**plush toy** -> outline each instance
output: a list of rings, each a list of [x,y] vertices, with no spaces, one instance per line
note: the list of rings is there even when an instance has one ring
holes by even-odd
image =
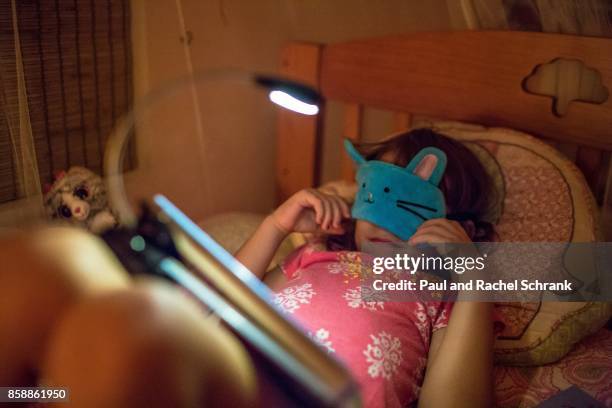
[[[418,152],[405,168],[389,163],[375,160],[367,161],[355,148],[350,141],[345,140],[345,148],[350,156],[357,166],[356,180],[358,189],[352,209],[352,217],[370,222],[392,233],[401,239],[406,240],[412,236],[420,225],[427,220],[446,217],[446,211],[444,195],[438,187],[446,167],[446,156],[444,152],[434,147],[427,147]]]
[[[71,168],[66,172],[61,172],[56,175],[54,184],[48,187],[44,198],[44,202],[47,213],[50,217],[75,225],[83,227],[95,233],[100,233],[117,225],[118,219],[109,208],[104,183],[98,175],[85,168],[76,166]]]

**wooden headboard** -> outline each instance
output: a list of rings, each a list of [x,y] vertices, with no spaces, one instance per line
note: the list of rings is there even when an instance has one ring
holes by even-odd
[[[612,147],[612,98],[606,96],[603,103],[589,103],[580,101],[584,88],[612,88],[612,39],[520,32],[465,31],[408,34],[324,45],[300,43],[291,43],[283,49],[281,74],[317,87],[326,100],[344,102],[344,136],[359,141],[364,107],[372,107],[394,112],[396,130],[409,129],[413,115],[464,121],[489,126],[508,127],[535,135],[554,145],[571,158],[583,172],[599,202],[602,198],[608,177]],[[279,110],[277,141],[277,188],[279,202],[302,188],[318,185],[319,181],[324,113],[316,117],[306,117]],[[525,88],[529,77],[538,74],[537,68],[561,58],[567,60],[581,60],[585,67],[568,73],[556,67],[556,76],[542,87],[555,91],[556,108],[551,97],[527,92]],[[580,72],[593,69],[598,70],[600,81],[581,82]],[[351,166],[347,159],[342,165],[342,177],[351,178]],[[566,116],[558,116],[561,110]]]

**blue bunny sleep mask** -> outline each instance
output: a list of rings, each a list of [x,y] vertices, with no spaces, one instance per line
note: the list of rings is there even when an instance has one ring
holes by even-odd
[[[386,162],[375,160],[368,161],[360,154],[349,140],[345,140],[344,145],[349,155],[357,166],[356,180],[358,189],[351,213],[353,218],[367,221],[390,232],[405,241],[411,237],[422,223],[430,219],[446,217],[446,211],[444,195],[438,187],[446,167],[447,158],[443,151],[434,147],[427,147],[418,152],[405,168]]]

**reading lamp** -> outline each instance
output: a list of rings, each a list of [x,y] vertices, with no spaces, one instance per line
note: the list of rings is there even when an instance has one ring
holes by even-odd
[[[267,76],[254,76],[255,83],[269,90],[269,99],[276,104],[292,111],[306,115],[316,115],[319,111],[320,97],[317,91],[306,85],[285,79],[280,79]]]
[[[129,137],[137,119],[144,109],[158,101],[171,97],[181,90],[202,82],[229,81],[254,85],[258,88],[268,91],[270,101],[289,110],[306,115],[316,115],[319,111],[321,96],[317,91],[308,85],[284,78],[263,74],[257,74],[245,71],[232,69],[220,69],[203,71],[170,83],[146,96],[141,103],[137,105],[122,118],[118,122],[109,138],[105,154],[104,169],[108,184],[108,193],[110,204],[118,213],[121,224],[129,226],[134,225],[136,217],[132,210],[126,195],[122,175],[123,158]]]

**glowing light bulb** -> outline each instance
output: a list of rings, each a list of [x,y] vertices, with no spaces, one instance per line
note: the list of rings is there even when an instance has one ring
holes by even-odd
[[[318,114],[319,110],[318,106],[316,105],[306,103],[283,91],[278,90],[274,90],[269,93],[269,98],[272,102],[276,104],[292,111],[306,115],[314,115]]]

